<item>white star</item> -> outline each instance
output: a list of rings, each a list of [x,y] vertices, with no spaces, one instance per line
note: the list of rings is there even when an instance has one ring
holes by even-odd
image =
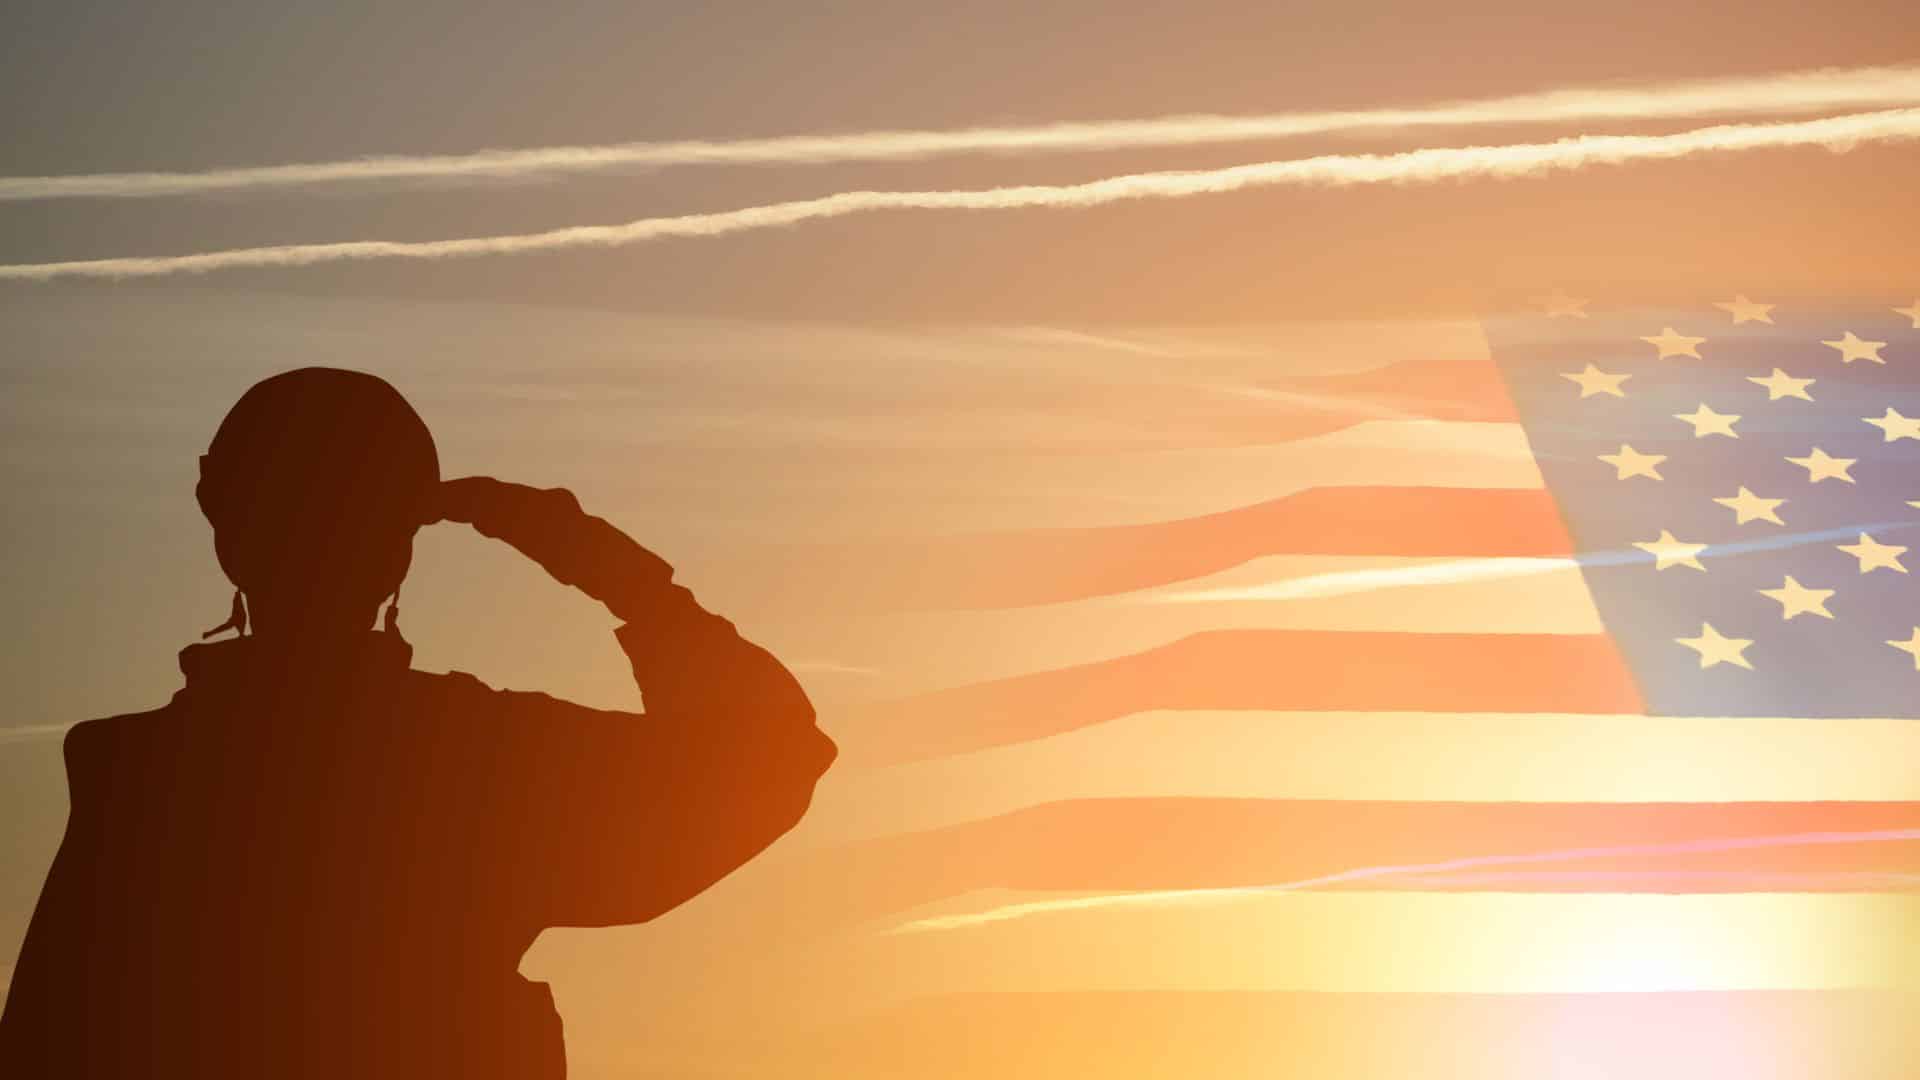
[[[1666,327],[1660,335],[1641,337],[1643,341],[1655,345],[1658,351],[1658,359],[1664,359],[1675,356],[1701,358],[1696,347],[1707,340],[1702,337],[1691,337],[1680,334],[1671,327]]]
[[[1783,607],[1782,620],[1790,620],[1800,614],[1814,614],[1830,619],[1835,618],[1824,604],[1836,591],[1831,589],[1810,589],[1803,586],[1790,576],[1786,576],[1781,588],[1757,590],[1763,595],[1780,602]]]
[[[1810,378],[1793,378],[1780,369],[1774,368],[1771,375],[1767,377],[1747,377],[1747,381],[1753,382],[1767,389],[1770,401],[1791,397],[1809,401],[1813,400],[1805,389],[1817,380]]]
[[[1755,303],[1742,294],[1730,301],[1718,302],[1713,305],[1731,312],[1735,325],[1751,321],[1773,324],[1769,312],[1777,305]]]
[[[1618,453],[1598,455],[1599,460],[1614,466],[1617,472],[1616,478],[1622,480],[1637,476],[1642,476],[1657,480],[1662,480],[1657,467],[1666,459],[1667,455],[1642,454],[1623,442]]]
[[[1819,447],[1813,447],[1808,456],[1799,458],[1789,457],[1785,459],[1791,463],[1799,465],[1808,469],[1810,482],[1815,483],[1831,478],[1840,479],[1849,483],[1855,482],[1848,471],[1859,459],[1844,459],[1832,457]]]
[[[1580,395],[1583,399],[1596,394],[1608,395],[1621,398],[1625,396],[1621,386],[1624,381],[1632,377],[1631,374],[1613,374],[1602,371],[1589,361],[1581,373],[1562,373],[1561,377],[1575,382],[1580,387]]]
[[[1663,529],[1656,541],[1634,542],[1633,546],[1653,555],[1656,560],[1656,570],[1663,570],[1675,566],[1685,566],[1702,571],[1706,569],[1696,557],[1710,545],[1699,543],[1690,543],[1678,540],[1670,531]]]
[[[1843,363],[1850,363],[1857,359],[1866,359],[1878,364],[1886,364],[1877,351],[1885,346],[1887,342],[1869,341],[1861,340],[1851,330],[1844,332],[1842,340],[1825,340],[1821,343],[1840,351]]]
[[[1884,442],[1893,442],[1903,438],[1910,438],[1920,441],[1920,418],[1906,418],[1889,406],[1882,418],[1863,418],[1863,422],[1880,428],[1885,436]]]
[[[1920,299],[1916,299],[1911,307],[1905,308],[1892,308],[1893,312],[1910,317],[1913,329],[1920,329]]]
[[[1756,520],[1784,525],[1775,510],[1787,500],[1781,499],[1768,499],[1757,496],[1742,485],[1735,496],[1715,498],[1713,502],[1734,510],[1737,516],[1736,524],[1743,524]]]
[[[1880,544],[1862,531],[1857,543],[1850,545],[1835,545],[1838,549],[1854,556],[1859,561],[1859,573],[1864,574],[1879,568],[1891,569],[1903,574],[1909,572],[1899,561],[1899,556],[1908,549],[1902,546]]]
[[[1676,642],[1696,651],[1700,655],[1700,669],[1707,669],[1724,662],[1752,670],[1752,665],[1743,655],[1744,649],[1752,644],[1751,639],[1737,639],[1725,637],[1708,623],[1703,622],[1700,636],[1693,638],[1678,638]]]
[[[1888,640],[1886,644],[1914,656],[1916,670],[1920,670],[1920,627],[1915,627],[1909,639],[1905,640]]]
[[[1703,403],[1691,414],[1674,414],[1675,418],[1692,424],[1696,439],[1715,434],[1723,435],[1737,439],[1739,435],[1733,429],[1732,425],[1740,419],[1740,415],[1719,414]]]

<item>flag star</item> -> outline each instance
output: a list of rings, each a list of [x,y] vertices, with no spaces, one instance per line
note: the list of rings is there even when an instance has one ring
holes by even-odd
[[[1890,640],[1885,643],[1892,647],[1908,653],[1914,656],[1916,669],[1920,671],[1920,627],[1915,627],[1909,639],[1905,640]]]
[[[1817,380],[1810,378],[1793,378],[1780,369],[1774,368],[1771,375],[1767,377],[1747,377],[1747,381],[1760,385],[1768,390],[1768,400],[1772,401],[1787,397],[1791,397],[1809,401],[1813,400],[1805,388]]]
[[[1719,434],[1738,439],[1738,433],[1734,431],[1732,425],[1740,419],[1739,415],[1719,414],[1703,403],[1691,414],[1674,414],[1675,418],[1688,422],[1694,427],[1694,437],[1700,438],[1710,435]]]
[[[1698,553],[1706,549],[1708,544],[1690,543],[1679,540],[1669,531],[1663,529],[1656,541],[1634,542],[1633,546],[1653,555],[1656,561],[1656,570],[1663,570],[1673,566],[1686,566],[1703,571],[1707,568],[1697,559]]]
[[[1799,465],[1809,470],[1809,482],[1816,483],[1829,478],[1836,478],[1851,483],[1855,482],[1847,470],[1859,459],[1845,459],[1832,457],[1819,447],[1813,447],[1808,456],[1799,458],[1789,457],[1785,459],[1791,463]]]
[[[1641,337],[1643,341],[1655,345],[1658,351],[1658,359],[1664,359],[1675,356],[1700,357],[1696,347],[1707,340],[1702,337],[1691,337],[1680,334],[1671,327],[1666,327],[1660,335]]]
[[[1903,574],[1908,572],[1899,561],[1899,556],[1907,550],[1905,546],[1884,545],[1875,541],[1866,533],[1862,532],[1857,543],[1850,545],[1835,545],[1838,549],[1854,556],[1859,562],[1860,573],[1865,574],[1877,568],[1888,568]]]
[[[1588,318],[1588,314],[1584,309],[1589,302],[1588,298],[1579,298],[1573,297],[1560,290],[1556,290],[1552,295],[1536,299],[1536,303],[1540,304],[1549,318]]]
[[[1703,670],[1721,663],[1728,663],[1750,670],[1753,666],[1743,655],[1744,649],[1752,644],[1751,639],[1726,638],[1708,623],[1703,622],[1700,636],[1693,638],[1677,638],[1676,642],[1696,651],[1700,657],[1700,666]]]
[[[1830,619],[1835,618],[1825,605],[1835,591],[1831,589],[1810,589],[1801,585],[1791,576],[1786,576],[1781,588],[1757,590],[1762,594],[1783,604],[1782,620],[1789,620],[1800,614],[1814,614]]]
[[[1822,344],[1832,347],[1840,351],[1843,363],[1850,363],[1857,359],[1866,359],[1878,364],[1884,364],[1885,360],[1877,353],[1887,342],[1869,341],[1862,340],[1849,330],[1844,333],[1841,340],[1823,340]]]
[[[1785,524],[1777,515],[1776,508],[1788,500],[1782,499],[1767,499],[1758,496],[1742,485],[1735,496],[1715,498],[1713,502],[1734,510],[1737,516],[1736,524],[1743,524],[1757,520],[1780,524]]]
[[[1643,476],[1657,480],[1663,479],[1658,471],[1658,466],[1667,459],[1667,455],[1642,454],[1623,442],[1618,453],[1598,455],[1599,460],[1614,466],[1617,471],[1617,479],[1623,480],[1636,476]]]
[[[1904,315],[1910,318],[1913,329],[1920,329],[1920,299],[1916,299],[1911,307],[1903,308],[1892,308],[1891,310],[1898,314]]]
[[[1589,362],[1581,373],[1562,373],[1561,377],[1575,382],[1580,387],[1580,397],[1583,399],[1596,394],[1601,394],[1624,398],[1624,393],[1620,384],[1632,377],[1631,374],[1612,374],[1604,372]]]
[[[1713,305],[1731,312],[1735,325],[1751,321],[1755,321],[1770,324],[1774,323],[1769,313],[1776,305],[1753,302],[1742,294],[1730,301],[1718,302]]]
[[[1889,406],[1882,418],[1863,418],[1863,422],[1880,428],[1885,436],[1885,442],[1892,442],[1904,438],[1910,438],[1920,441],[1920,418],[1906,418]]]

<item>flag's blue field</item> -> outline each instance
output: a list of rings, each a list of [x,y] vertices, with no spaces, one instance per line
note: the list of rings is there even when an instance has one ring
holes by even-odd
[[[1578,319],[1535,317],[1493,322],[1488,336],[1545,480],[1562,511],[1603,621],[1628,662],[1651,712],[1670,715],[1913,716],[1920,714],[1920,582],[1912,573],[1920,557],[1908,555],[1920,527],[1920,373],[1887,346],[1909,332],[1906,319],[1884,307],[1773,316],[1755,306],[1742,323],[1700,309]]]

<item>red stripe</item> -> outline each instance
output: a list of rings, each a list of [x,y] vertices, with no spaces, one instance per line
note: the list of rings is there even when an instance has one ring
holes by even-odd
[[[1642,713],[1645,709],[1628,667],[1606,635],[1423,634],[1252,630],[1204,632],[1149,651],[1120,658],[955,688],[860,707],[834,728],[845,760],[879,765],[954,754],[1060,734],[1130,714],[1159,709],[1225,709],[1327,711]]]
[[[1910,892],[1896,877],[1920,874],[1920,841],[1891,839],[1601,855],[1591,849],[1672,847],[1725,840],[1920,829],[1920,803],[1820,802],[1774,803],[1496,803],[1166,798],[1061,801],[945,828],[884,838],[821,855],[793,878],[790,895],[829,888],[848,918],[871,918],[985,889],[1074,892],[1117,892],[1272,886],[1393,867],[1425,867],[1491,857],[1551,855],[1548,860],[1481,865],[1489,877],[1378,873],[1311,885],[1318,889],[1353,890],[1724,893],[1789,891],[1788,878],[1812,885],[1808,891]],[[1494,875],[1504,867],[1533,873]]]
[[[1920,803],[1512,803],[1143,798],[1068,801],[1040,805],[998,817],[877,842],[870,854],[890,871],[919,877],[941,898],[981,888],[1094,891],[1271,885],[1332,875],[1358,868],[1438,864],[1462,859],[1624,847],[1665,847],[1732,838],[1920,829]],[[1920,873],[1920,840],[1903,840],[1573,858],[1551,864],[1567,869],[1624,873],[1673,870],[1790,874]],[[1376,888],[1393,880],[1383,876],[1351,883]]]
[[[1051,529],[971,535],[910,543],[811,552],[782,565],[845,566],[846,572],[814,575],[832,586],[836,605],[892,610],[1005,608],[1074,600],[1158,586],[1212,574],[1270,555],[1342,555],[1430,557],[1555,557],[1570,554],[1572,546],[1552,497],[1545,489],[1479,489],[1365,486],[1316,488],[1260,504],[1191,518],[1129,526]]]

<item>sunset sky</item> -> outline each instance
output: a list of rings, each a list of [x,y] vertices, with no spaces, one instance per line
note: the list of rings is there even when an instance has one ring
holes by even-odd
[[[651,926],[545,934],[522,969],[554,984],[576,1075],[1085,1076],[1257,1075],[1526,1077],[1903,1076],[1920,1053],[1901,1017],[1920,988],[1920,856],[1911,837],[1872,864],[1765,864],[1778,886],[1634,888],[1472,878],[1514,866],[1451,867],[1418,887],[1172,890],[1145,834],[1047,812],[1109,800],[1625,803],[1860,802],[1860,830],[1920,829],[1920,720],[1646,716],[1631,708],[1261,710],[1152,699],[1047,738],[974,737],[964,694],[1027,674],[1079,669],[1215,630],[1594,636],[1606,630],[1571,551],[1493,550],[1473,568],[1407,551],[1299,550],[1262,532],[1204,552],[1177,529],[1154,541],[1164,573],[1123,580],[1136,525],[1194,528],[1285,496],[1364,485],[1538,493],[1543,473],[1508,404],[1432,418],[1387,393],[1335,406],[1309,388],[1414,361],[1465,379],[1492,370],[1488,326],[1556,296],[1733,334],[1723,302],[1739,293],[1793,311],[1871,311],[1893,362],[1920,363],[1920,20],[1890,4],[1483,5],[1019,4],[652,5],[99,3],[22,2],[0,44],[0,489],[7,503],[0,735],[0,963],[12,960],[66,810],[59,736],[74,721],[157,706],[180,685],[175,653],[224,616],[229,592],[192,499],[196,456],[237,394],[266,374],[311,363],[375,371],[403,390],[436,433],[444,471],[565,487],[678,566],[680,580],[795,669],[845,753],[803,825],[758,863]],[[1273,179],[1219,194],[1167,190],[1112,203],[951,209],[899,206],[718,235],[673,236],[602,249],[335,261],[119,278],[35,266],[346,242],[481,239],[787,204],[845,193],[1066,189],[1109,178],[1338,157],[1328,176],[1422,149],[1535,145],[1577,135],[1654,137],[1542,175],[1495,177],[1463,154],[1389,183]],[[404,603],[416,664],[619,709],[641,706],[603,611],[500,547],[445,525],[421,533]],[[476,151],[701,143],[683,156],[812,135],[833,151],[768,148],[757,161],[479,168]],[[1359,825],[1291,845],[1299,879],[1401,852],[1392,829]],[[999,130],[1012,142],[1087,124],[1086,145],[859,151],[883,133]],[[1124,121],[1275,117],[1315,130],[1286,136],[1118,135]],[[435,160],[413,177],[249,179],[255,167],[320,164],[345,174],[392,157]],[[1256,847],[1253,824],[1191,817],[1194,859]],[[897,719],[959,717],[952,754],[904,752]],[[1650,160],[1717,124],[1781,145]],[[1021,564],[1023,535],[1071,527],[1089,539],[1054,562]],[[1354,123],[1327,114],[1462,105],[1464,120]],[[1884,111],[1844,149],[1789,125]],[[1567,110],[1641,91],[1659,107],[1567,118]],[[1079,862],[1012,848],[1038,835],[1073,843]],[[1839,79],[1856,90],[1839,104],[1785,105]],[[1318,408],[1340,420],[1284,433],[1279,418]]]

